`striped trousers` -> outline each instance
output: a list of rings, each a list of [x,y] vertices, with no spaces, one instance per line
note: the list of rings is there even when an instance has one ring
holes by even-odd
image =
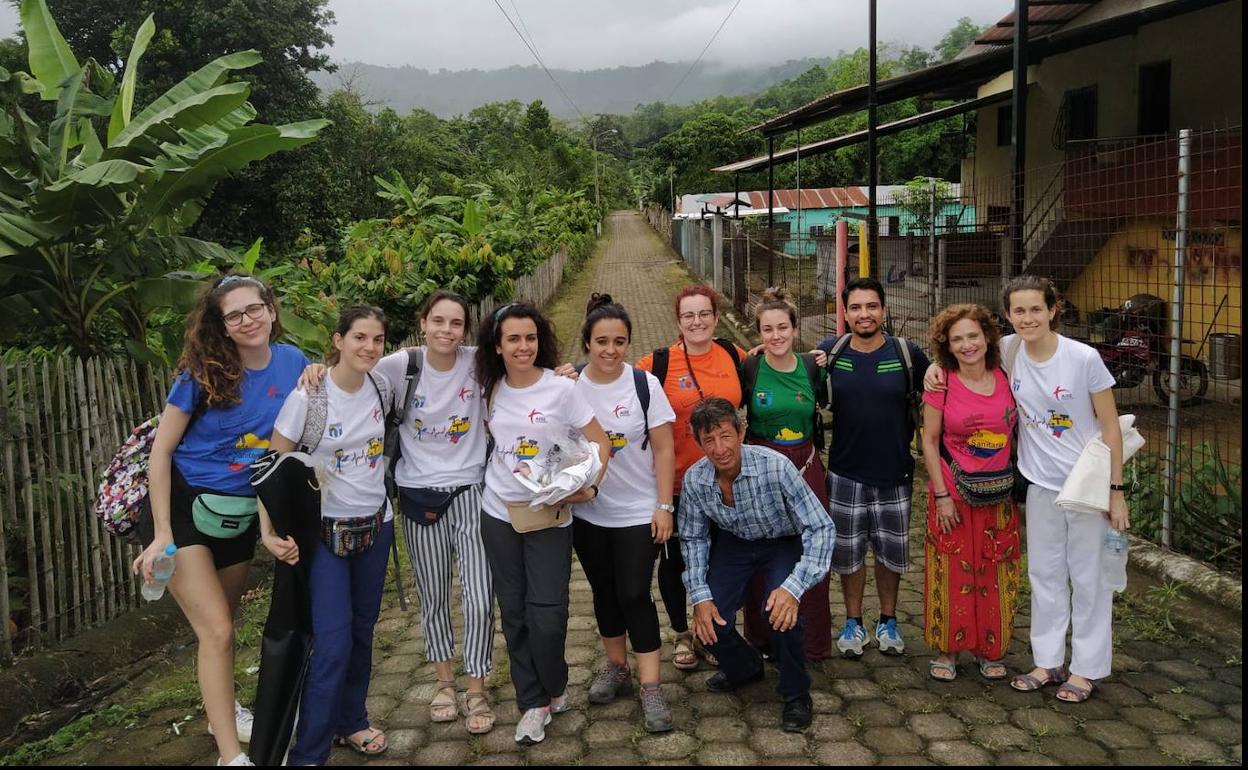
[[[463,655],[465,673],[472,677],[485,678],[492,672],[494,605],[490,570],[480,532],[480,516],[482,508],[481,485],[477,485],[457,497],[441,520],[431,525],[417,524],[402,516],[406,544],[421,602],[421,624],[426,646],[426,659],[435,662],[448,661],[454,658],[454,639],[451,597],[453,557],[458,559],[464,629]],[[452,488],[437,487],[445,492]]]

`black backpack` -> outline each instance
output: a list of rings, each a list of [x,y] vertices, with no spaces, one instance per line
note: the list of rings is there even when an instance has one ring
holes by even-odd
[[[815,397],[814,428],[813,440],[816,448],[820,450],[824,449],[825,440],[823,418],[818,406],[827,400],[826,390],[828,383],[823,375],[825,371],[816,364],[814,353],[798,353],[799,363],[804,366]],[[758,373],[761,365],[762,355],[747,356],[741,367],[743,402],[747,408],[758,379]]]
[[[914,366],[908,342],[905,338],[890,336],[899,358],[902,362],[906,377],[906,399],[910,433],[917,431],[921,425],[921,394],[915,390],[915,383],[921,380],[914,370]],[[832,385],[832,378],[837,361],[850,341],[852,335],[846,334],[838,338],[829,352],[826,364],[827,378],[827,400],[829,411],[833,408],[834,395]]]
[[[632,369],[634,387],[642,410],[643,424],[645,437],[641,446],[643,450],[648,447],[650,440],[650,432],[648,422],[648,409],[650,402],[650,392],[645,371],[634,367]],[[587,364],[581,364],[575,367],[578,375],[582,373]]]
[[[652,358],[651,374],[659,381],[660,385],[664,386],[670,363],[670,347],[663,347],[653,351]],[[727,352],[731,358],[735,367],[742,390],[742,405],[745,401],[746,390],[742,376],[742,361],[735,345],[731,341],[717,337],[712,341]]]

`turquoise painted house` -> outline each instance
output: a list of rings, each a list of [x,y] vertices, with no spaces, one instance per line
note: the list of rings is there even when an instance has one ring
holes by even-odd
[[[774,221],[781,230],[787,225],[790,238],[782,245],[785,253],[795,256],[815,256],[817,237],[834,235],[836,221],[847,218],[854,232],[856,224],[865,221],[868,211],[868,187],[849,187],[786,189],[773,191]],[[908,189],[903,185],[879,185],[877,189],[877,215],[881,236],[927,235],[926,225],[918,220],[914,212],[894,202]],[[973,229],[976,221],[974,204],[961,201],[959,184],[946,184],[942,189],[944,196],[937,205],[937,229],[940,234]],[[678,216],[688,218],[702,211],[719,209],[729,216],[733,216],[734,192],[723,193],[689,194],[681,197]],[[765,217],[768,206],[767,190],[742,192],[736,198],[744,215]]]

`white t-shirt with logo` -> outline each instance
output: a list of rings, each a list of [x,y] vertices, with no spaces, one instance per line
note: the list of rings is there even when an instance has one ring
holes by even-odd
[[[504,501],[519,502],[531,500],[534,494],[513,475],[525,463],[534,472],[558,462],[560,447],[574,444],[578,435],[596,416],[571,379],[557,376],[550,370],[544,370],[538,382],[524,388],[513,388],[504,381],[499,383],[488,417],[489,429],[495,440],[494,451],[487,464],[483,508],[488,515],[503,521],[510,521]]]
[[[588,503],[575,504],[572,515],[599,526],[614,528],[647,525],[651,522],[657,503],[657,483],[652,446],[642,447],[645,437],[642,410],[634,382],[633,367],[626,364],[622,373],[614,382],[607,384],[593,383],[583,372],[576,384],[576,390],[588,401],[611,443],[610,461],[596,498]],[[675,422],[675,414],[659,382],[653,375],[645,372],[650,398],[646,421],[651,428]]]
[[[475,375],[473,360],[476,348],[461,346],[456,351],[455,363],[449,371],[439,371],[430,365],[427,352],[423,359],[419,381],[400,430],[401,454],[396,466],[395,479],[399,486],[411,488],[430,487],[453,487],[481,483],[486,461],[486,435],[483,423],[483,400]],[[396,408],[402,408],[408,359],[407,351],[400,351],[381,359],[374,369],[393,383]]]
[[[1094,348],[1058,334],[1057,350],[1048,361],[1036,362],[1028,357],[1024,344],[1019,347],[1013,370],[1009,372],[1010,383],[1019,409],[1019,469],[1029,481],[1052,491],[1060,491],[1086,444],[1101,431],[1093,407],[1090,395],[1113,387],[1115,380]],[[1009,343],[1016,335],[1009,335],[1000,342],[1004,362]]]
[[[355,393],[344,392],[328,375],[321,381],[328,397],[328,407],[324,434],[312,455],[321,479],[322,516],[329,518],[353,518],[374,515],[383,503],[387,504],[386,521],[394,518],[385,491],[385,460],[383,456],[385,427],[384,411],[376,388],[367,378]],[[306,422],[309,398],[305,390],[297,389],[288,396],[274,424],[274,431],[296,442],[300,441]],[[383,389],[387,386],[380,375],[373,372]]]

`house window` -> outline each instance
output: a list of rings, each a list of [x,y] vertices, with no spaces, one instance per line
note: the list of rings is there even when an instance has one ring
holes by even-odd
[[[810,237],[819,237],[824,235],[824,225],[814,225],[809,227],[809,231]]]
[[[956,231],[960,224],[960,215],[945,215],[945,229],[949,231]]]
[[[1139,66],[1138,87],[1138,133],[1142,135],[1152,135],[1169,133],[1170,124],[1171,62],[1165,61],[1147,64]]]
[[[999,226],[1008,227],[1010,223],[1010,214],[1011,210],[1009,206],[988,205],[987,222],[990,227]]]
[[[900,235],[900,216],[888,216],[880,219],[880,235]]]
[[[1010,146],[1012,142],[1012,130],[1013,110],[1012,106],[1004,106],[997,109],[997,146]]]
[[[1064,96],[1065,115],[1066,119],[1064,137],[1066,141],[1072,141],[1093,139],[1097,138],[1097,119],[1098,103],[1096,86],[1067,90]]]

